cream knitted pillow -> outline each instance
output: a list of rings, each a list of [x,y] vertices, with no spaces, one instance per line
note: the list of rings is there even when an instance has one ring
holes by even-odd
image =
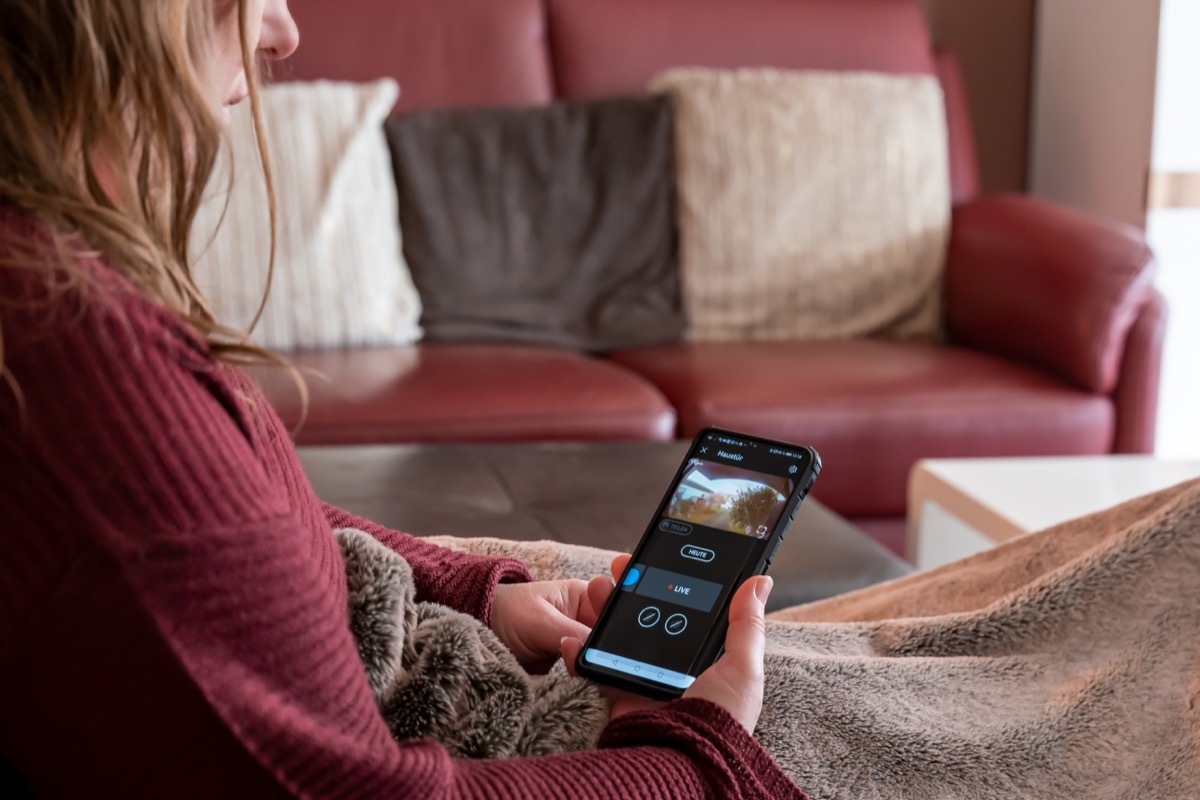
[[[872,335],[934,337],[939,333],[941,280],[950,222],[948,151],[942,90],[934,77],[852,73],[790,72],[762,69],[730,72],[701,69],[671,70],[655,80],[652,88],[674,92],[677,100],[677,160],[683,289],[693,340],[832,338]]]
[[[276,264],[270,294],[253,339],[269,349],[409,343],[419,338],[420,302],[402,255],[395,184],[382,124],[398,97],[397,83],[387,79],[368,84],[330,83],[289,83],[267,87],[262,94],[278,213]],[[197,221],[192,241],[196,255],[196,280],[222,322],[244,329],[252,319],[264,290],[269,248],[268,206],[247,102],[234,110],[230,133],[234,180],[225,216],[214,236],[223,209],[230,164],[227,156],[220,161]]]

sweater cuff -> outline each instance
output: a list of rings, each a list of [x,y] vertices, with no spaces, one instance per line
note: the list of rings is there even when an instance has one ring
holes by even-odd
[[[460,552],[429,543],[411,535],[393,530],[357,516],[329,504],[324,504],[325,515],[333,528],[350,527],[364,531],[406,559],[413,571],[417,600],[438,603],[481,620],[486,625],[490,624],[490,613],[496,586],[500,583],[528,582],[531,577],[525,565],[515,558],[484,556]]]
[[[620,716],[606,727],[599,744],[600,748],[652,745],[672,747],[685,753],[697,767],[712,789],[713,796],[746,800],[806,800],[806,795],[798,789],[755,738],[725,709],[707,700],[682,697],[654,711],[634,712]]]
[[[501,583],[523,583],[532,580],[525,563],[513,558],[498,558],[475,556],[480,560],[454,571],[444,573],[429,586],[427,600],[442,604],[480,620],[484,625],[490,627],[490,615],[497,585]]]

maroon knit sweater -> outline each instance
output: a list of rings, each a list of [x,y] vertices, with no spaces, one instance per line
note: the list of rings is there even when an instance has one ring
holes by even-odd
[[[486,621],[496,583],[529,578],[519,561],[461,555],[377,526],[318,501],[304,475],[289,439],[267,402],[239,370],[215,362],[204,343],[100,260],[84,264],[96,286],[45,300],[44,277],[28,270],[0,269],[0,321],[4,364],[20,391],[0,382],[0,774],[17,775],[37,796],[517,798],[802,798],[758,743],[725,710],[704,701],[682,700],[610,723],[597,752],[513,760],[459,761],[433,741],[394,742],[377,710],[350,635],[343,565],[330,527],[351,526],[366,530],[403,555],[413,567],[420,599],[443,603]],[[29,230],[15,216],[0,209],[0,263],[13,237]]]

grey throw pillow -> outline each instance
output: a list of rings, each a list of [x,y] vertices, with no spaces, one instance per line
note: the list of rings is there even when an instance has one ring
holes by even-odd
[[[673,112],[671,99],[663,94],[522,108],[414,111],[388,119],[386,128],[397,184],[404,251],[423,304],[422,324],[428,341],[505,341],[563,346],[599,351],[678,340],[684,329],[674,208]]]

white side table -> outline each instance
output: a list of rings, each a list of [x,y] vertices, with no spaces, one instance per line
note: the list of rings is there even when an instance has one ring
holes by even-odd
[[[976,553],[1012,538],[1122,503],[1127,500],[1200,476],[1200,461],[1163,461],[1150,456],[1099,456],[1091,457],[986,458],[921,460],[914,466],[909,479],[907,557],[919,569],[928,569]]]

